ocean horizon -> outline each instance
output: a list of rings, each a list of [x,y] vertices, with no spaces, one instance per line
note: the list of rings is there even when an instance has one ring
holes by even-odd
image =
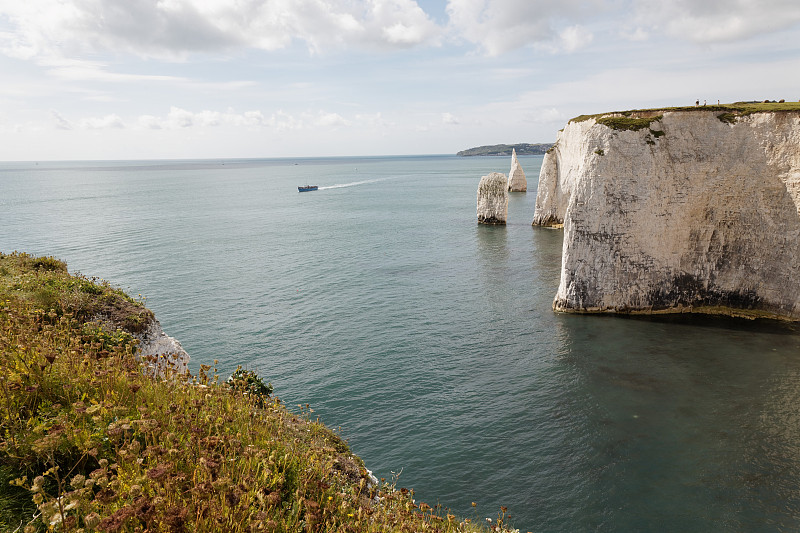
[[[560,274],[562,231],[531,226],[542,156],[519,156],[528,180],[528,193],[511,193],[507,226],[478,226],[475,209],[477,185],[483,174],[509,171],[511,157],[460,157],[453,155],[184,160],[0,162],[0,252],[20,251],[64,259],[71,271],[106,279],[135,297],[142,296],[168,334],[178,339],[192,358],[190,369],[216,361],[224,378],[240,365],[257,371],[288,406],[308,404],[325,424],[337,430],[376,475],[415,490],[415,498],[476,520],[495,519],[502,505],[508,508],[511,524],[523,531],[783,531],[800,529],[800,330],[790,323],[682,315],[636,318],[555,314],[551,309]],[[318,184],[319,191],[297,193],[297,185]]]

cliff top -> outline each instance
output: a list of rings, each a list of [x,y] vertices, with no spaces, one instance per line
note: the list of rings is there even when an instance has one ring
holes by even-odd
[[[732,122],[741,117],[756,113],[795,112],[800,112],[800,102],[787,102],[783,101],[743,102],[737,102],[729,104],[683,106],[608,112],[589,115],[582,115],[572,118],[569,122],[580,122],[591,119],[595,119],[615,129],[640,129],[648,126],[651,122],[659,119],[666,112],[694,112],[698,111],[719,112],[718,118],[725,122]]]

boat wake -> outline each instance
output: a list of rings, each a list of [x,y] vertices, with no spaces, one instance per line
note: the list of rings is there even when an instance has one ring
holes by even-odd
[[[368,180],[364,180],[355,182],[340,184],[336,184],[328,186],[321,186],[317,189],[320,190],[350,187],[365,184],[380,182],[397,178],[393,176],[394,177],[387,177],[375,179]]]

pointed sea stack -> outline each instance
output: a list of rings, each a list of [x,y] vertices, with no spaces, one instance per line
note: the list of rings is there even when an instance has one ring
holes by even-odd
[[[508,198],[507,178],[505,174],[494,172],[482,177],[477,192],[477,208],[478,222],[484,224],[505,225],[507,220]]]
[[[527,192],[527,180],[524,171],[518,161],[515,149],[512,149],[512,162],[508,180],[508,190],[512,192]]]

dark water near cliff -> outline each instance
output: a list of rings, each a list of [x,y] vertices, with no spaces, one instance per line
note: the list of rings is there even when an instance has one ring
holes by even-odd
[[[259,370],[288,404],[309,403],[328,425],[337,427],[380,478],[402,471],[399,484],[416,488],[417,500],[446,505],[464,516],[495,517],[501,505],[508,506],[514,524],[524,531],[791,531],[800,529],[800,333],[784,326],[726,320],[646,320],[555,315],[550,308],[559,277],[562,232],[531,227],[540,157],[521,157],[532,192],[511,195],[507,228],[477,226],[474,197],[481,174],[509,169],[507,158],[406,157],[283,160],[0,164],[0,251],[22,250],[67,259],[71,270],[112,280],[134,295],[144,294],[168,333],[180,339],[197,364],[219,358],[224,373],[241,363]],[[319,183],[321,191],[297,194],[297,184]]]

